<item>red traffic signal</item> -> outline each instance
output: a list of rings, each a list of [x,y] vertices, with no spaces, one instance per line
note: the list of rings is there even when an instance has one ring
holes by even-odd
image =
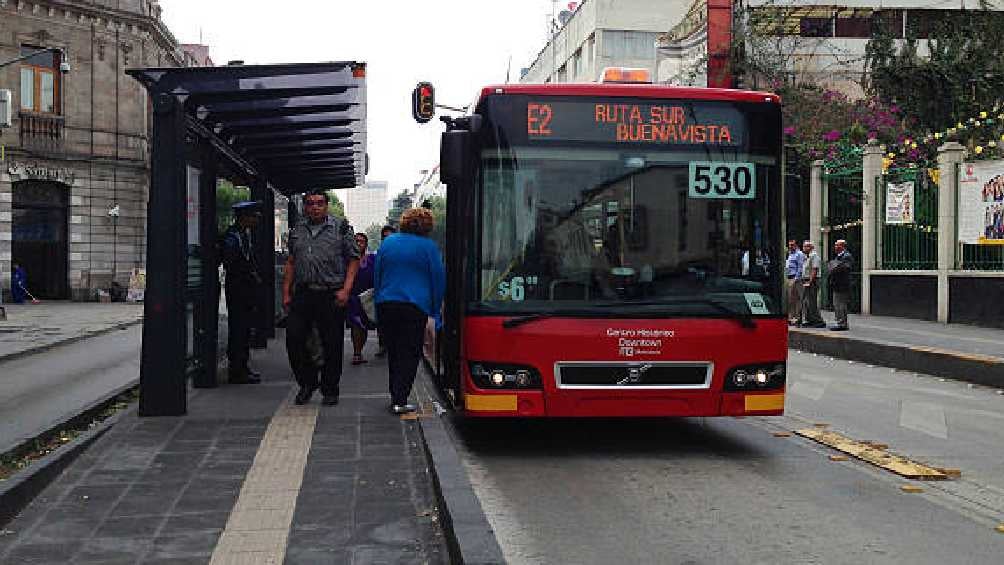
[[[426,123],[433,119],[435,112],[434,88],[432,84],[427,82],[420,82],[413,91],[412,100],[412,110],[414,119],[420,123]]]

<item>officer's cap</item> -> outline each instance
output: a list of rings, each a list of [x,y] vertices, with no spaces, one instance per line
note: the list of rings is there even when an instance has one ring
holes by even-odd
[[[241,201],[232,205],[232,209],[234,214],[239,216],[244,215],[260,215],[261,211],[261,202],[257,201]]]

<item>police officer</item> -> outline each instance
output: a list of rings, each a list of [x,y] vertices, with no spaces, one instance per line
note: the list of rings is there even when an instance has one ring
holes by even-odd
[[[318,368],[308,354],[307,341],[309,333],[315,326],[320,334],[324,359],[320,384],[324,405],[337,405],[343,356],[346,307],[359,265],[359,251],[356,245],[353,229],[345,219],[332,217],[328,213],[329,198],[325,192],[314,192],[304,196],[305,220],[291,230],[288,241],[289,255],[284,271],[283,290],[283,304],[288,310],[286,339],[289,361],[300,388],[295,400],[298,405],[307,403],[318,386]]]
[[[260,382],[260,375],[248,368],[251,332],[255,319],[254,314],[260,305],[262,281],[257,264],[251,235],[260,218],[260,202],[242,201],[233,205],[234,222],[225,232],[222,245],[222,259],[226,272],[225,287],[228,316],[228,337],[229,383],[234,384],[255,384]]]

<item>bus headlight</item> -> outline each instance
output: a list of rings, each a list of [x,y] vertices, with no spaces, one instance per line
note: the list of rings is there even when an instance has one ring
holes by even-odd
[[[724,386],[725,391],[750,390],[767,390],[784,388],[786,376],[786,363],[780,363],[769,363],[743,366],[734,368],[727,374]]]
[[[477,387],[483,389],[541,389],[542,385],[540,374],[533,367],[507,364],[483,363],[471,363],[470,370],[472,379]]]
[[[491,383],[495,386],[500,387],[504,386],[505,382],[505,373],[500,370],[496,370],[491,373],[490,380],[491,378]]]
[[[748,374],[743,370],[737,370],[732,373],[732,380],[735,385],[740,388],[745,386],[748,380]]]

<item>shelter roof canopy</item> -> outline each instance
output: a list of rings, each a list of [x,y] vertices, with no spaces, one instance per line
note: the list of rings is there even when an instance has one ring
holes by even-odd
[[[216,141],[226,145],[278,191],[289,194],[310,190],[354,187],[363,183],[366,172],[366,101],[365,64],[356,61],[305,64],[133,69],[126,72],[142,83],[152,96],[167,95],[182,99],[191,132],[217,137]]]

